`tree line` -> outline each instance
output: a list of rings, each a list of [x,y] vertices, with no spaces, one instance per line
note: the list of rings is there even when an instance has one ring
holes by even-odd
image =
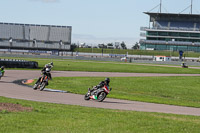
[[[124,41],[120,42],[122,43],[114,43],[116,44],[111,43],[103,44],[105,43],[99,44],[96,46],[86,45],[86,43],[79,44],[73,43],[71,46],[71,50],[75,49],[76,48],[97,48],[112,49],[127,49],[127,47]],[[131,49],[135,49],[136,50],[140,48],[140,46],[138,42],[136,42],[131,48]]]

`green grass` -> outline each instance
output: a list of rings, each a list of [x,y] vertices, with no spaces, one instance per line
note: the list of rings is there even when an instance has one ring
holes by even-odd
[[[138,101],[157,103],[164,104],[184,106],[199,107],[200,107],[200,91],[199,87],[200,85],[199,80],[200,82],[200,77],[110,77],[111,81],[110,85],[113,89],[109,95],[108,96],[108,97],[120,99],[124,99]],[[81,94],[85,94],[87,92],[87,88],[93,86],[91,85],[96,85],[101,81],[105,79],[101,77],[57,77],[50,81],[49,80],[49,84],[48,88],[69,91],[73,93]]]
[[[157,51],[141,50],[136,50],[128,49],[122,50],[124,49],[103,49],[103,53],[112,54],[127,54],[127,51],[129,55],[150,55],[154,56],[157,55],[170,56],[174,56],[178,57],[179,56],[179,52],[177,51],[159,51],[155,50]],[[93,53],[102,53],[102,49],[95,48],[91,49],[93,48],[76,48],[74,51],[74,52],[79,51],[77,52]],[[196,58],[200,57],[200,53],[196,52],[191,52],[191,51],[189,52],[184,52],[185,57],[198,57]]]
[[[27,101],[21,100],[11,99],[0,97],[0,103],[9,103],[20,104],[24,106],[30,107],[34,108],[32,112],[10,112],[4,111],[0,112],[0,132],[5,133],[36,133],[34,132],[41,133],[92,133],[96,132],[99,133],[105,132],[106,133],[147,133],[175,133],[179,132],[186,133],[198,133],[200,128],[200,116],[191,116],[179,115],[156,113],[150,113],[130,111],[115,110],[94,108],[85,107],[68,105],[46,103]]]
[[[53,61],[54,65],[54,66],[53,70],[62,71],[81,71],[100,72],[118,72],[137,73],[175,73],[179,74],[183,73],[188,74],[199,74],[200,72],[198,69],[185,69],[181,68],[167,67],[167,65],[160,66],[156,66],[152,64],[149,64],[151,66],[148,66],[147,64],[129,63],[111,62],[91,61],[72,60],[68,60],[48,59],[44,59],[26,58],[16,58],[19,59],[23,59],[31,61],[37,61],[39,64],[39,69],[41,69],[46,64],[52,61]]]
[[[155,66],[150,66],[127,63],[126,64],[114,63],[110,62],[108,63],[96,62],[90,61],[92,62],[76,61],[54,61],[55,65],[54,70],[73,71],[80,71],[105,72],[118,72],[137,73],[200,73],[200,71],[199,70],[191,69],[174,68]]]

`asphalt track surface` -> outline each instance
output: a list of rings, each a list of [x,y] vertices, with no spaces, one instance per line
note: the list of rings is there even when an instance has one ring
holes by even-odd
[[[200,116],[200,108],[185,107],[168,105],[160,104],[148,103],[132,101],[107,98],[102,102],[96,102],[92,100],[88,101],[84,101],[84,96],[82,95],[67,93],[63,93],[43,91],[38,91],[26,86],[19,85],[15,83],[13,83],[17,80],[38,78],[40,76],[40,71],[13,70],[6,70],[5,77],[3,77],[0,81],[0,96],[11,98],[29,100],[34,101],[54,103],[61,104],[78,105],[83,106],[99,108],[113,109],[126,110],[134,111],[153,112],[167,113],[178,114],[189,115]],[[84,76],[91,77],[127,77],[134,77],[155,76],[200,76],[200,74],[167,74],[133,73],[122,73],[100,72],[82,72],[62,71],[53,71],[52,74],[53,77],[86,77]]]

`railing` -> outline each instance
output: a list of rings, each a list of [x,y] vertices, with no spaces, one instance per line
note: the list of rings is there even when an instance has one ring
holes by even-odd
[[[151,28],[147,27],[140,27],[141,32],[142,31],[151,30],[174,30],[187,31],[195,31],[200,32],[200,29],[198,28],[193,28],[179,27],[149,27]]]
[[[11,37],[12,39],[21,40],[32,40],[36,39],[38,41],[50,41],[52,42],[57,41],[57,42],[61,40],[64,42],[69,43],[71,43],[71,31],[72,27],[70,26],[62,26],[44,25],[34,25],[24,24],[6,23],[0,23],[0,38],[3,39],[8,39]]]
[[[146,33],[141,32],[140,35],[142,37],[146,37]]]
[[[153,40],[149,40],[142,39],[140,40],[140,44],[143,43],[149,44],[153,44],[157,45],[155,44],[166,45],[175,45],[190,46],[200,46],[200,43],[199,42],[191,43],[193,42],[188,42],[174,41],[163,41]]]
[[[7,48],[14,48],[29,49],[46,49],[61,50],[70,50],[70,44],[66,45],[55,44],[51,44],[39,43],[33,44],[29,42],[13,42],[11,46],[9,42],[0,42],[0,49],[1,47],[4,48],[2,47]]]

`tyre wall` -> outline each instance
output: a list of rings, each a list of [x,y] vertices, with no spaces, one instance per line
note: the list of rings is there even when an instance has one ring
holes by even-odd
[[[2,59],[4,60],[0,59],[0,66],[5,66],[7,68],[38,68],[38,62],[32,61],[19,60],[7,59]]]

